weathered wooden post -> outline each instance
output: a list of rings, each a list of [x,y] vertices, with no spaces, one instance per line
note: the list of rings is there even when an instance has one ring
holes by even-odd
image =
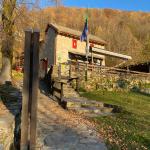
[[[94,64],[93,51],[91,45],[90,47],[91,55],[92,63],[91,72],[91,76],[92,78],[94,68],[93,64],[94,66]]]
[[[39,31],[27,30],[25,32],[25,54],[24,69],[24,73],[23,92],[22,113],[21,133],[21,150],[26,150],[30,149],[31,150],[35,150],[36,148],[36,122],[37,102],[38,85],[38,81],[39,61],[39,35],[40,35]],[[30,133],[29,130],[29,126],[30,128]]]
[[[59,62],[58,71],[58,79],[61,80],[61,64]]]
[[[79,67],[79,61],[77,64],[77,73],[76,86],[76,91],[79,92],[79,81],[80,79],[79,70],[80,72]]]
[[[98,75],[100,75],[101,71],[101,65],[98,65]]]
[[[79,77],[77,77],[76,82],[76,91],[79,92]]]
[[[31,68],[32,73],[31,78],[31,86],[32,90],[31,97],[32,97],[31,102],[32,102],[31,104],[30,125],[30,150],[35,150],[36,148],[36,131],[37,115],[37,103],[38,89],[39,81],[38,83],[39,79],[38,77],[39,69],[39,39],[40,35],[39,31],[35,31],[34,29],[33,36],[33,47],[31,52],[32,54],[32,59],[31,57],[32,63],[31,61],[32,68]]]
[[[63,89],[64,91],[63,87],[63,83],[61,83],[61,89],[60,98],[60,102],[61,104],[64,94],[64,93]]]
[[[29,111],[28,113],[29,107],[28,108],[29,104],[29,96],[30,98],[29,90],[30,80],[29,82],[30,76],[30,56],[31,42],[31,38],[32,34],[30,30],[26,30],[25,33],[25,40],[24,57],[24,71],[23,88],[23,94],[22,109],[21,130],[21,140],[20,147],[21,145],[21,150],[28,150],[28,135],[29,119]]]
[[[71,79],[72,73],[72,66],[70,61],[69,66],[69,79]]]

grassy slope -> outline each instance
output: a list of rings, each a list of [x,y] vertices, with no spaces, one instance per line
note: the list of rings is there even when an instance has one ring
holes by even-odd
[[[91,92],[85,93],[81,96],[84,96],[90,99],[93,99],[101,101],[112,104],[118,105],[122,107],[123,111],[120,113],[113,116],[101,117],[94,118],[99,124],[101,129],[102,128],[103,128],[107,135],[106,139],[107,139],[111,150],[112,149],[126,149],[124,148],[131,149],[150,149],[150,96],[143,95],[141,94],[135,93],[129,92],[131,93],[117,92],[102,92],[98,91],[100,92]]]
[[[145,87],[146,88],[150,88],[150,84],[146,84]]]

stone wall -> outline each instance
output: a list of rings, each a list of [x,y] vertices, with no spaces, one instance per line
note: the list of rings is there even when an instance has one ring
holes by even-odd
[[[14,116],[8,111],[4,104],[0,101],[0,150],[11,150],[11,149],[13,150],[14,136],[15,120]]]
[[[86,42],[81,42],[80,40],[76,39],[77,41],[77,47],[76,49],[72,48],[72,42],[73,38],[68,37],[60,35],[57,35],[56,48],[56,64],[61,63],[67,62],[67,61],[69,58],[69,52],[74,52],[81,53],[85,54]],[[102,65],[105,65],[105,61],[105,56],[97,54],[94,54],[98,57],[102,57],[100,58],[104,59],[102,62]],[[95,47],[102,48],[104,49],[104,46],[100,45],[94,44]]]
[[[144,88],[139,91],[144,94],[150,95],[150,88]]]
[[[88,76],[88,81],[85,81],[84,78],[81,78],[81,85],[80,83],[81,88],[88,90],[86,91],[97,90],[116,91],[130,91],[128,90],[139,91],[140,93],[140,89],[143,89],[146,84],[150,84],[150,77],[138,76],[134,74],[129,74],[123,73],[125,74],[104,74]]]
[[[15,83],[15,80],[13,86],[11,82],[7,82],[3,85],[0,85],[0,150],[14,150],[14,145],[17,150],[20,143],[20,133],[21,115],[22,97],[21,88],[22,90],[22,81]]]

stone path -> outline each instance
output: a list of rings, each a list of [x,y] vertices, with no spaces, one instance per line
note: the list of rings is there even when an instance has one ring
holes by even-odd
[[[67,111],[63,109],[56,103],[50,99],[42,93],[39,92],[38,107],[38,114],[37,135],[38,138],[37,141],[38,144],[37,149],[47,150],[107,150],[107,149],[101,138],[100,138],[98,134],[95,130],[94,125],[87,120],[78,115],[75,114],[71,112]]]

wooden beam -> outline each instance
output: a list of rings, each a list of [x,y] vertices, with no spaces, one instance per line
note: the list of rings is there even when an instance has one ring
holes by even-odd
[[[37,118],[36,120],[37,106],[37,101],[38,85],[38,81],[39,61],[39,31],[36,31],[28,30],[26,31],[25,32],[25,53],[24,72],[23,92],[22,115],[21,130],[21,150],[26,150],[30,149],[31,150],[35,150],[36,148],[36,124]],[[29,126],[30,128],[30,136],[29,133]]]
[[[30,95],[29,91],[30,79],[29,81],[30,77],[30,56],[31,40],[32,34],[31,30],[26,30],[25,33],[25,46],[24,51],[25,51],[24,55],[25,59],[24,64],[24,71],[23,88],[23,94],[22,92],[23,96],[22,107],[21,126],[21,150],[28,150],[28,136],[29,120],[29,111],[28,113],[29,107],[29,101]]]
[[[79,78],[80,77],[76,78],[76,90],[79,94]]]
[[[106,56],[116,57],[117,58],[127,60],[131,60],[132,58],[133,57],[129,56],[117,53],[109,51],[102,49],[94,47],[92,47],[92,51]]]
[[[86,62],[85,69],[85,81],[89,80],[88,79],[88,62]]]
[[[72,70],[71,63],[69,63],[69,78],[71,78],[72,74]]]
[[[60,81],[61,79],[61,63],[59,63],[58,68],[58,77]]]
[[[62,101],[64,96],[64,92],[63,83],[61,83],[61,87],[60,100],[60,104]]]
[[[32,99],[31,108],[31,112],[30,116],[31,114],[30,129],[30,150],[36,150],[36,132],[37,116],[37,104],[38,90],[39,80],[38,76],[39,68],[39,42],[40,32],[38,31],[34,31],[33,34],[33,41],[34,45],[33,43],[32,60],[31,58],[32,62],[32,82],[31,80],[32,84],[32,94],[31,92]]]

